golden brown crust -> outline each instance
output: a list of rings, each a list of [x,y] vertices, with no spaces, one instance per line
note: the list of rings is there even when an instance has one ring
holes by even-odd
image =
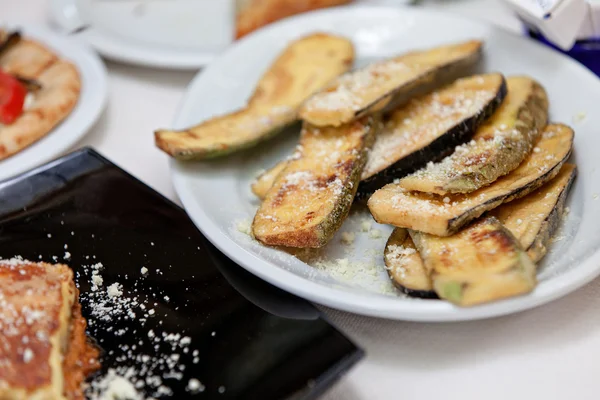
[[[255,30],[268,24],[289,16],[318,9],[350,3],[353,0],[237,0],[236,40]]]
[[[61,365],[61,355],[67,344],[71,309],[75,300],[76,289],[73,280],[72,270],[64,265],[52,265],[44,263],[13,262],[0,261],[0,366],[0,398],[20,399],[35,398],[62,398],[63,388],[63,377]]]
[[[254,236],[264,244],[303,248],[315,248],[324,246],[339,228],[349,212],[366,159],[367,154],[380,123],[378,117],[366,117],[341,127],[315,128],[305,123],[302,131],[299,148],[294,157],[277,177],[255,216],[252,227]]]
[[[85,400],[82,384],[88,375],[100,368],[99,357],[99,349],[91,343],[86,334],[87,323],[81,312],[81,305],[77,299],[72,307],[69,346],[63,361],[64,385],[64,394],[70,400]]]
[[[354,58],[354,47],[348,39],[338,36],[321,33],[314,33],[298,39],[288,45],[260,79],[254,92],[243,109],[207,120],[183,130],[159,130],[155,132],[155,144],[162,150],[173,157],[184,160],[216,158],[251,147],[281,132],[286,128],[297,121],[297,108],[305,99],[332,79],[348,70],[352,65]]]

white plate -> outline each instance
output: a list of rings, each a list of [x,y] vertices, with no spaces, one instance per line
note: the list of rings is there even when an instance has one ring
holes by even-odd
[[[76,106],[65,119],[43,138],[14,155],[0,162],[0,181],[29,170],[63,154],[79,141],[89,130],[98,119],[103,111],[107,97],[107,77],[104,65],[97,55],[84,46],[70,38],[61,36],[42,28],[20,24],[13,27],[20,30],[25,35],[36,39],[53,50],[62,58],[69,60],[75,64],[81,76],[81,92]]]
[[[71,31],[85,24],[91,27],[76,35],[88,43],[104,56],[113,60],[133,64],[160,68],[179,69],[197,69],[209,63],[233,40],[233,2],[228,0],[195,0],[159,1],[143,0],[137,1],[83,0],[78,4],[78,0],[51,0],[49,4],[52,18],[64,31]]]
[[[197,69],[208,64],[234,40],[235,0],[51,0],[49,4],[52,18],[63,30],[70,32],[81,26],[87,25],[91,27],[76,35],[92,46],[104,56],[110,59],[131,64],[161,68],[176,69]],[[415,0],[357,0],[361,2],[400,4],[411,3]]]
[[[470,20],[421,10],[371,7],[352,7],[319,12],[283,21],[259,32],[231,48],[193,80],[174,122],[175,127],[182,128],[206,118],[230,111],[242,105],[262,72],[290,40],[313,31],[323,29],[350,37],[356,45],[359,62],[386,57],[408,50],[472,38],[483,38],[486,43],[486,55],[483,70],[497,70],[507,74],[529,74],[539,80],[547,89],[551,104],[550,111],[552,120],[571,124],[574,115],[587,111],[587,119],[575,124],[576,134],[574,156],[580,172],[568,201],[570,212],[560,233],[562,240],[556,241],[541,266],[538,287],[530,294],[472,308],[460,308],[443,301],[412,299],[401,296],[381,294],[382,289],[390,290],[389,281],[383,267],[382,252],[391,227],[381,225],[377,227],[383,233],[380,239],[358,232],[353,252],[339,242],[343,231],[360,231],[360,221],[370,215],[364,210],[356,210],[324,251],[328,258],[348,258],[353,262],[371,258],[378,264],[373,276],[370,269],[351,278],[336,273],[333,278],[322,269],[314,268],[281,251],[262,246],[237,230],[238,221],[251,221],[258,203],[249,190],[249,184],[260,168],[267,168],[291,152],[297,137],[290,133],[246,153],[214,162],[198,163],[172,162],[172,175],[177,192],[190,216],[202,232],[221,250],[246,269],[281,288],[318,303],[359,314],[417,321],[443,321],[476,319],[511,313],[537,306],[562,296],[584,285],[600,273],[600,260],[597,254],[600,243],[600,200],[596,200],[600,191],[600,160],[598,156],[600,116],[595,110],[600,102],[600,82],[597,77],[576,62],[534,42]]]

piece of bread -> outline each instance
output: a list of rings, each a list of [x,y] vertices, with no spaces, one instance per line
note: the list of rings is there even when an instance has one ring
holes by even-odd
[[[236,32],[236,40],[259,28],[268,24],[289,16],[313,10],[350,3],[353,0],[236,0],[237,9]]]
[[[83,400],[82,384],[87,374],[98,367],[98,350],[89,343],[85,335],[86,322],[81,315],[77,289],[73,280],[73,271],[66,265],[58,264],[34,263],[17,259],[0,261],[0,399],[23,400],[30,399]]]

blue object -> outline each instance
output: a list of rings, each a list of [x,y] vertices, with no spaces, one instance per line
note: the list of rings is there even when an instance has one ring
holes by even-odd
[[[568,51],[564,51],[557,47],[545,38],[541,33],[528,29],[527,34],[534,39],[578,61],[584,65],[598,76],[600,76],[600,38],[596,38],[577,41],[573,47]]]

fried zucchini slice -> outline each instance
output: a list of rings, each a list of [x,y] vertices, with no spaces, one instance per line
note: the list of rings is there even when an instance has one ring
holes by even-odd
[[[531,260],[535,263],[541,260],[546,253],[549,241],[556,230],[564,212],[564,205],[577,173],[576,165],[567,163],[563,165],[558,175],[543,186],[527,196],[502,205],[492,211],[488,214],[497,218],[516,238]],[[407,230],[403,228],[395,228],[387,242],[384,254],[385,263],[392,282],[403,292],[413,297],[430,298],[437,298],[430,279],[428,271]]]
[[[411,230],[409,232],[422,257],[430,276],[435,291],[439,297],[461,306],[470,306],[527,293],[533,290],[537,282],[535,265],[525,252],[516,238],[494,217],[487,217],[477,221],[451,237],[441,237]]]
[[[155,142],[157,147],[174,157],[183,160],[216,158],[243,149],[251,147],[273,136],[297,121],[297,109],[306,98],[327,83],[350,68],[354,59],[354,51],[352,43],[345,38],[328,34],[316,33],[299,39],[290,44],[263,76],[245,108],[226,115],[216,117],[184,130],[159,130],[155,132]]]
[[[471,139],[479,126],[497,110],[507,93],[506,81],[501,74],[494,73],[463,78],[439,90],[412,100],[406,105],[393,112],[382,130],[377,136],[366,165],[358,191],[360,197],[367,197],[376,190],[398,178],[425,166],[428,162],[440,160],[452,152],[459,145]]]
[[[434,290],[428,271],[414,243],[407,230],[403,228],[395,228],[387,242],[384,252],[384,260],[388,274],[396,287],[405,294],[415,297],[436,299],[438,297]]]
[[[318,248],[326,244],[341,225],[348,213],[358,186],[358,182],[366,161],[367,152],[373,141],[375,132],[381,123],[377,117],[365,117],[349,124],[338,127],[319,128],[305,124],[301,135],[299,147],[293,157],[278,176],[256,214],[252,226],[254,237],[265,244],[304,248]]]
[[[406,105],[393,112],[376,138],[365,168],[362,174],[357,195],[364,199],[381,187],[397,178],[417,170],[433,160],[440,160],[452,152],[456,146],[470,139],[476,130],[498,107],[506,95],[507,90],[504,78],[501,74],[494,73],[463,78],[439,90],[412,100]],[[284,167],[286,161],[282,161],[266,172],[260,175],[252,185],[252,190],[259,198],[263,198],[277,175]]]
[[[308,99],[301,107],[299,112],[302,119],[317,126],[338,126],[368,114],[381,111],[388,111],[417,95],[421,95],[452,78],[467,74],[472,66],[480,60],[482,53],[482,42],[475,40],[418,51],[414,51],[386,60],[375,63],[340,76]]]
[[[440,236],[449,236],[456,232],[463,226],[477,218],[487,211],[495,208],[501,204],[527,195],[555,177],[571,153],[574,133],[568,126],[560,124],[547,125],[538,143],[537,147],[519,167],[490,185],[468,194],[451,195],[444,197],[427,193],[406,191],[398,184],[390,184],[375,192],[368,202],[369,210],[377,222],[407,228]]]
[[[503,205],[491,211],[490,215],[495,216],[519,241],[531,259],[535,262],[540,261],[547,252],[547,246],[562,217],[566,200],[577,173],[576,165],[567,163],[563,165],[559,173],[556,177],[536,191],[522,198]]]
[[[263,172],[252,182],[251,187],[252,192],[260,199],[264,199],[264,198],[269,190],[273,185],[277,177],[285,168],[289,160],[281,161],[271,168]]]
[[[414,190],[445,195],[451,193],[468,193],[488,185],[516,168],[531,151],[533,146],[548,119],[548,98],[544,89],[538,82],[528,77],[519,76],[507,78],[508,95],[496,113],[476,133],[471,143],[458,147],[455,152],[438,163],[429,163],[427,167],[400,180],[400,186],[407,190]]]

